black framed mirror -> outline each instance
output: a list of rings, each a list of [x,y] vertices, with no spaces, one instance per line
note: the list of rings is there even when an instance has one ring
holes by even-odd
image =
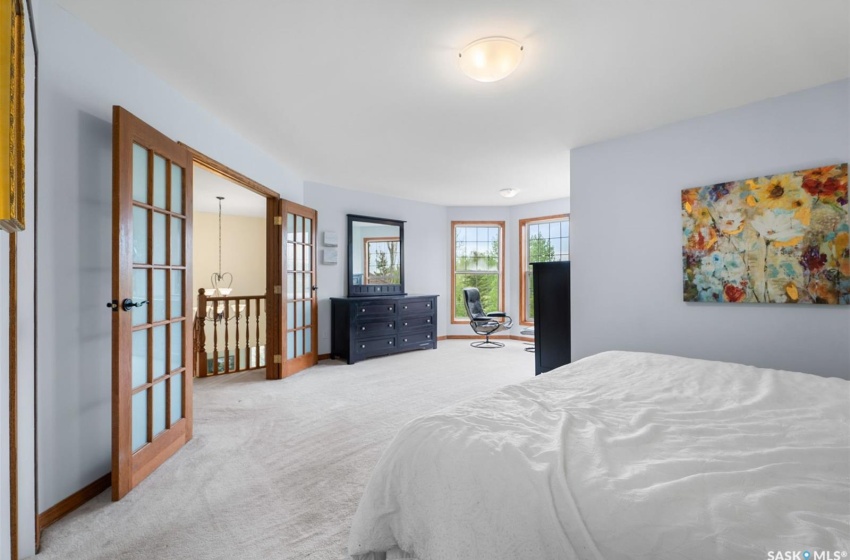
[[[348,297],[367,296],[404,295],[404,221],[348,214]]]

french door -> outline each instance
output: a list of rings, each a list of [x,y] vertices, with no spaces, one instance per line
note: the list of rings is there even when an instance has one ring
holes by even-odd
[[[113,112],[113,299],[108,305],[113,311],[112,500],[119,500],[192,438],[192,324],[191,320],[192,194],[192,158],[187,148],[169,139],[122,108],[115,106]]]
[[[282,199],[281,204],[281,212],[284,229],[285,281],[284,335],[283,346],[284,358],[282,375],[286,377],[318,363],[317,300],[316,271],[316,231],[317,211]]]

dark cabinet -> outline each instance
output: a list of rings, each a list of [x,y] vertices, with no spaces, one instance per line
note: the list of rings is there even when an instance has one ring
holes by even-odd
[[[332,327],[331,356],[344,359],[350,364],[367,358],[418,349],[437,348],[437,295],[408,295],[403,296],[331,298]]]
[[[571,362],[570,321],[570,262],[547,262],[545,263],[532,263],[534,303],[535,370],[536,375]]]

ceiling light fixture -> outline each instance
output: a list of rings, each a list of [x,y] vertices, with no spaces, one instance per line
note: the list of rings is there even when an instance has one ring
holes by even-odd
[[[523,46],[518,42],[512,39],[504,37],[488,37],[474,41],[462,49],[459,54],[459,62],[461,70],[472,79],[482,82],[492,82],[500,80],[511,74],[519,65],[523,57]]]
[[[512,198],[517,195],[520,191],[519,189],[513,188],[506,188],[500,190],[499,193],[502,197],[507,198]]]
[[[217,292],[220,296],[227,297],[232,291],[233,275],[228,272],[222,272],[222,220],[222,202],[225,198],[221,196],[217,196],[219,203],[218,230],[218,272],[214,272],[211,277],[211,282],[213,286],[212,293]]]

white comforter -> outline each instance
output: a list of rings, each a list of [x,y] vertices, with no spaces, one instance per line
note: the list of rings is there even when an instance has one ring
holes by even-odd
[[[375,558],[396,547],[422,560],[673,559],[764,559],[783,551],[850,551],[850,382],[833,378],[652,354],[607,352],[411,422],[402,429],[378,463],[353,520],[348,552],[360,560]]]

